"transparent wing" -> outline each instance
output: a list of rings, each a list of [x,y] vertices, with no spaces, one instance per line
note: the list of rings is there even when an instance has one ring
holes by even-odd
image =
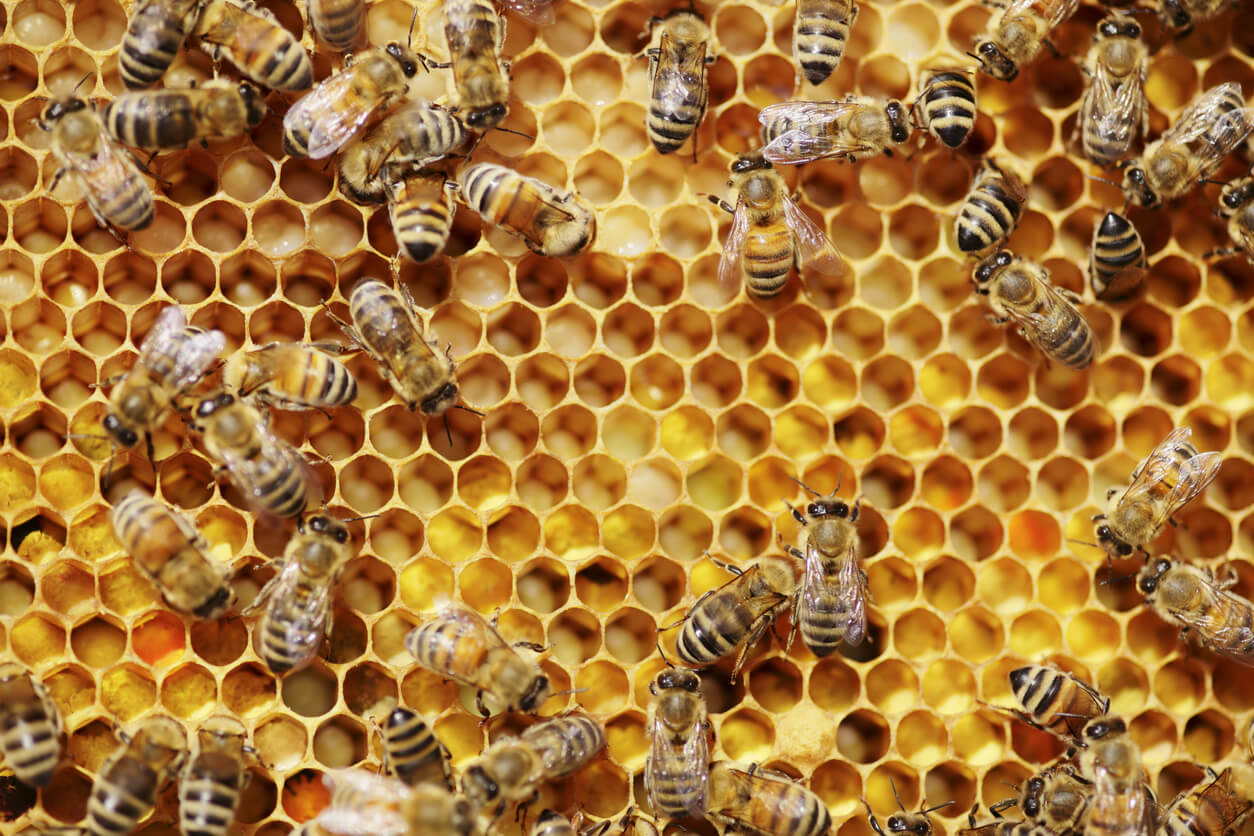
[[[1181,445],[1190,443],[1191,429],[1187,427],[1178,427],[1170,432],[1150,453],[1134,472],[1132,481],[1121,497],[1120,501],[1138,494],[1149,492],[1175,469],[1177,458],[1174,454],[1174,450]]]
[[[1168,493],[1164,506],[1165,517],[1169,517],[1201,493],[1217,474],[1222,462],[1222,455],[1217,452],[1208,452],[1194,456],[1180,465],[1177,480]]]
[[[681,50],[678,46],[667,34],[663,33],[660,39],[660,49],[665,53],[657,62],[657,68],[667,67],[673,70],[659,92],[655,90],[655,102],[666,112],[672,116],[687,111],[692,106],[694,97],[694,86],[690,79],[700,79],[698,91],[705,86],[705,71],[706,45],[701,43],[700,48]]]
[[[222,332],[217,330],[209,330],[191,334],[180,345],[175,355],[175,361],[171,376],[171,383],[178,389],[184,389],[195,383],[217,359],[226,346],[225,338]]]
[[[1196,632],[1204,645],[1214,651],[1247,665],[1254,664],[1254,654],[1249,649],[1254,643],[1254,636],[1248,626],[1254,618],[1250,601],[1246,599],[1208,584],[1205,606],[1197,610],[1172,611],[1174,615]]]
[[[855,101],[841,102],[807,102],[793,101],[768,106],[759,113],[759,121],[768,137],[777,122],[784,121],[792,127],[770,138],[763,150],[764,156],[774,164],[800,164],[832,156],[863,154],[870,150],[869,146],[853,141],[834,124],[843,116],[865,105]]]
[[[785,195],[783,199],[785,218],[794,236],[799,254],[798,267],[803,283],[808,286],[817,274],[832,277],[841,277],[848,271],[848,265],[823,229],[816,223],[789,197]]]
[[[749,214],[738,199],[731,227],[728,234],[719,263],[718,276],[718,284],[727,293],[734,294],[743,283],[743,253],[749,227]]]
[[[1113,84],[1109,74],[1099,70],[1093,77],[1090,95],[1095,98],[1091,112],[1095,114],[1098,133],[1124,152],[1129,148],[1139,124],[1140,102],[1143,97],[1143,86],[1139,74],[1135,74],[1118,87]]]
[[[867,577],[858,565],[852,546],[846,560],[842,566],[838,577],[842,592],[841,597],[849,609],[845,618],[844,637],[847,644],[854,646],[861,644],[867,633],[866,603],[868,598]]]
[[[505,7],[514,13],[538,25],[548,25],[553,23],[556,18],[554,10],[555,0],[503,0]]]
[[[412,795],[412,790],[398,779],[375,774],[362,769],[341,769],[328,772],[323,779],[331,791],[331,802],[317,817],[316,822],[327,831],[346,836],[399,836],[408,832],[410,828],[399,806]]]
[[[154,365],[154,359],[174,354],[187,323],[184,313],[179,305],[168,305],[163,309],[141,345],[139,358],[139,362],[149,366]]]
[[[366,120],[378,102],[372,98],[352,91],[353,71],[348,68],[327,79],[298,101],[284,116],[284,131],[309,127],[308,156],[312,159],[320,159],[332,154],[348,141]]]
[[[1217,148],[1226,144],[1225,154],[1249,132],[1252,122],[1249,108],[1224,110],[1226,101],[1245,101],[1240,86],[1235,82],[1228,82],[1209,89],[1181,113],[1180,117],[1163,135],[1163,142],[1188,144],[1209,135],[1209,139],[1206,144]],[[1216,118],[1216,114],[1222,111],[1222,116]]]
[[[438,609],[439,618],[460,623],[472,629],[478,633],[486,644],[494,644],[508,648],[509,644],[490,623],[477,613],[451,602],[445,602]]]
[[[826,577],[822,569],[822,555],[814,545],[807,541],[803,582],[799,601],[801,613],[800,620],[805,622],[813,614],[820,610],[823,599],[837,593],[835,589],[829,589]]]
[[[1040,0],[1042,4],[1042,16],[1047,20],[1049,28],[1053,29],[1072,16],[1076,11],[1079,5],[1079,0]]]

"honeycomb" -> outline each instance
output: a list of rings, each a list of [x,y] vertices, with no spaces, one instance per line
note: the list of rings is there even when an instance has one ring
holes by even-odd
[[[442,595],[499,618],[505,635],[553,646],[543,665],[561,689],[544,714],[578,705],[607,724],[609,754],[545,793],[545,803],[602,818],[641,805],[648,683],[661,666],[654,630],[678,620],[697,595],[727,579],[705,552],[744,563],[800,535],[783,502],[803,496],[793,479],[867,500],[858,535],[875,605],[866,645],[818,662],[802,646],[763,642],[733,685],[724,666],[703,675],[720,757],[763,763],[804,779],[830,807],[840,836],[868,835],[862,798],[881,816],[894,808],[890,780],[906,804],[956,802],[935,815],[941,831],[954,832],[973,803],[992,804],[1057,752],[1057,745],[980,707],[1009,703],[1008,670],[1050,657],[1094,681],[1126,716],[1162,799],[1201,777],[1199,764],[1240,757],[1254,706],[1254,671],[1188,648],[1136,599],[1126,562],[1109,571],[1086,541],[1105,496],[1173,425],[1191,426],[1199,447],[1224,452],[1219,478],[1155,547],[1214,565],[1231,553],[1243,595],[1253,587],[1254,519],[1254,269],[1241,258],[1203,259],[1226,242],[1210,186],[1160,212],[1132,212],[1154,263],[1141,299],[1085,308],[1103,349],[1086,374],[1048,366],[1018,337],[987,323],[952,235],[952,221],[982,154],[1014,163],[1028,175],[1032,200],[1010,246],[1049,267],[1057,284],[1082,292],[1090,231],[1103,210],[1124,202],[1068,145],[1084,83],[1078,65],[1102,9],[1088,4],[1053,36],[1061,56],[1046,55],[1011,85],[980,78],[977,130],[958,154],[931,144],[853,165],[826,162],[784,172],[855,269],[845,284],[759,302],[719,287],[715,272],[728,221],[704,197],[724,193],[729,160],[753,140],[759,107],[792,97],[791,6],[734,0],[702,5],[716,38],[709,111],[692,153],[657,156],[645,138],[645,23],[668,4],[638,0],[559,0],[554,25],[508,20],[514,98],[507,126],[531,136],[491,132],[475,154],[576,189],[597,209],[601,233],[592,251],[567,261],[536,256],[460,207],[446,256],[398,272],[457,359],[466,402],[486,416],[453,410],[446,428],[400,406],[364,355],[349,361],[362,386],[356,407],[325,414],[274,413],[275,430],[313,455],[332,510],[372,517],[354,525],[363,547],[339,585],[334,630],[313,667],[278,679],[265,669],[239,616],[208,624],[172,614],[120,551],[107,526],[108,502],[137,484],[191,514],[222,557],[233,560],[243,604],[265,583],[291,529],[257,523],[230,488],[223,494],[175,416],[156,435],[156,468],[140,451],[110,463],[97,428],[107,400],[95,383],[127,369],[162,304],[180,302],[194,324],[223,330],[230,352],[270,341],[338,339],[321,301],[340,315],[361,277],[388,278],[396,247],[385,210],[364,210],[338,195],[333,168],[281,154],[282,96],[253,137],[157,157],[157,220],[124,246],[97,225],[69,181],[46,193],[55,166],[34,119],[46,97],[80,88],[95,98],[119,93],[118,48],[129,8],[115,0],[4,0],[0,5],[0,293],[4,341],[0,349],[0,520],[0,655],[25,663],[49,685],[69,729],[67,757],[38,805],[0,830],[81,819],[93,772],[113,745],[111,727],[162,710],[191,728],[222,708],[244,719],[260,756],[238,817],[240,833],[279,836],[317,812],[322,772],[379,759],[363,712],[391,697],[426,713],[459,765],[521,720],[499,717],[482,727],[465,692],[414,667],[401,639]],[[994,12],[973,2],[864,2],[840,70],[806,97],[839,99],[847,92],[908,98],[924,66],[955,62]],[[1254,6],[1247,4],[1154,51],[1147,84],[1155,134],[1201,89],[1231,80],[1254,92]],[[369,40],[406,39],[414,7],[400,0],[369,3]],[[442,59],[438,2],[420,3],[413,45]],[[215,71],[207,55],[184,50],[166,83],[208,79]],[[264,0],[286,28],[303,33],[303,4]],[[171,792],[140,833],[173,832]],[[417,78],[416,95],[447,93],[447,72]],[[314,66],[323,78],[343,59],[319,49]]]

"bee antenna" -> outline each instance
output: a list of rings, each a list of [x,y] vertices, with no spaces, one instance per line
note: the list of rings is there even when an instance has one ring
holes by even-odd
[[[481,411],[458,404],[455,404],[454,407],[455,408],[477,415],[484,418],[485,413]]]
[[[895,785],[895,781],[890,775],[889,779],[894,798],[899,808],[905,813],[904,805],[902,803]]]
[[[967,50],[964,54],[978,62],[982,65],[984,63],[977,54],[976,54]]]
[[[1021,788],[1017,785],[1013,783],[1006,781],[1001,781],[1002,784],[1009,787],[1013,789],[1017,792],[1022,792]]]
[[[528,139],[534,141],[535,137],[524,132],[499,126],[497,126],[492,129],[499,131],[523,137]]]
[[[1087,179],[1108,184],[1117,187],[1122,187],[1122,184],[1111,180],[1093,175],[1086,175]]]
[[[589,690],[586,686],[583,688],[573,689],[551,692],[549,696],[556,696],[571,695],[583,693]]]
[[[811,488],[799,479],[790,475],[789,478],[809,493],[816,497],[824,496],[821,493]]]
[[[86,73],[83,78],[75,85],[71,92],[76,93],[79,89],[87,80],[95,75],[94,71]]]
[[[655,644],[660,654],[664,661],[669,667],[674,668],[674,664],[668,659],[662,646],[659,641]]]
[[[446,430],[446,434],[451,450],[453,442],[452,441],[450,425],[449,424],[447,412],[443,416],[443,420],[444,426]]]
[[[956,802],[953,800],[945,802],[919,811],[925,815],[952,805]]]
[[[382,514],[377,513],[375,514],[365,515],[347,518],[342,518],[340,522],[348,523],[370,519],[382,516]]]
[[[1094,548],[1101,548],[1100,546],[1094,543],[1073,538],[1068,538],[1066,542],[1073,543],[1088,546]]]
[[[1054,716],[1074,718],[1084,720],[1094,719],[1086,715],[1064,712],[1055,712]]]
[[[415,7],[411,20],[407,38],[407,47],[412,47],[412,37],[416,22],[418,11],[417,7]],[[425,62],[421,62],[424,64],[424,70],[426,67]]]

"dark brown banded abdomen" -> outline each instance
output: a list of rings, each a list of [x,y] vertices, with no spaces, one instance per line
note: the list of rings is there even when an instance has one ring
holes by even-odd
[[[126,755],[111,763],[107,761],[103,771],[97,776],[88,802],[86,827],[90,836],[127,836],[134,828],[139,819],[152,810],[159,787],[159,776],[154,770],[133,757]]]
[[[708,665],[730,654],[745,638],[756,619],[755,614],[739,600],[730,588],[718,591],[696,604],[683,625],[677,641],[677,651],[682,661],[695,666]]]
[[[329,45],[340,51],[346,50],[353,46],[359,38],[365,21],[365,0],[308,0],[309,19],[314,32]]]
[[[784,223],[753,227],[747,233],[743,250],[742,261],[749,292],[760,298],[768,298],[778,295],[783,289],[795,261],[795,241],[791,231]]]
[[[291,448],[284,446],[268,446],[265,454],[255,459],[253,494],[256,500],[271,512],[280,517],[295,517],[304,510],[306,503],[307,482],[303,459]],[[279,440],[278,445],[284,444]]]
[[[412,710],[397,707],[390,712],[382,728],[383,746],[386,763],[395,776],[410,786],[425,782],[447,784],[449,774],[444,759],[444,754],[441,744],[423,718]]]
[[[292,347],[287,363],[280,361],[279,370],[269,388],[282,400],[308,408],[341,406],[352,402],[358,393],[356,380],[346,366],[314,348],[302,347]]]
[[[193,12],[199,2],[162,2],[158,1],[141,4],[132,14],[122,40],[119,58],[119,73],[126,87],[134,89],[150,86],[160,80],[180,50],[195,21]]]
[[[408,257],[419,263],[427,261],[442,251],[448,240],[451,230],[452,216],[450,207],[443,200],[419,201],[408,201],[392,204],[391,213],[396,239]]]
[[[422,667],[466,684],[477,685],[476,676],[486,655],[476,630],[471,626],[452,619],[436,619],[420,626],[406,637],[406,646]]]
[[[1072,369],[1084,369],[1092,363],[1096,349],[1096,338],[1091,327],[1079,312],[1069,304],[1060,303],[1050,318],[1054,324],[1040,335],[1037,341],[1042,351],[1052,359]]]
[[[850,29],[857,17],[858,7],[849,0],[798,0],[794,32],[794,53],[805,77],[813,86],[822,83],[837,69],[846,47]]]
[[[972,192],[962,206],[957,223],[957,237],[959,248],[964,252],[975,252],[991,248],[1009,236],[1017,224],[1022,210],[1020,202],[1007,191],[999,179],[993,179],[982,184]]]
[[[586,715],[573,714],[562,717],[557,717],[531,727],[521,734],[522,739],[532,744],[540,754],[545,767],[547,778],[562,777],[581,767],[606,745],[605,734],[601,725]]]
[[[949,148],[960,147],[973,128],[976,115],[976,104],[975,89],[967,75],[954,72],[940,72],[933,75],[921,98],[919,109],[926,128]]]
[[[106,128],[113,137],[124,144],[136,147],[159,150],[184,148],[198,136],[194,102],[185,90],[159,90],[151,92],[124,94],[111,101],[105,110],[104,119]]]
[[[739,820],[762,833],[774,836],[822,836],[830,830],[831,824],[830,812],[817,796],[800,785],[782,781],[758,779],[753,796],[749,803],[747,820]]]
[[[329,607],[329,597],[318,595],[318,590],[312,588],[308,582],[299,581],[290,588],[290,598],[282,589],[271,598],[259,625],[259,653],[271,671],[280,674],[306,667],[316,655],[322,639]]]
[[[56,707],[44,692],[37,691],[29,675],[4,683],[0,690],[0,747],[5,763],[22,782],[31,786],[44,787],[49,783],[60,760],[61,745]]]
[[[243,783],[243,773],[238,763],[227,756],[214,752],[198,754],[179,783],[179,803],[180,825],[183,836],[226,836],[233,821]]]
[[[676,150],[692,135],[702,118],[706,107],[708,89],[703,62],[695,73],[669,66],[655,60],[656,68],[651,81],[650,105],[646,125],[650,139],[659,153],[670,153]]]

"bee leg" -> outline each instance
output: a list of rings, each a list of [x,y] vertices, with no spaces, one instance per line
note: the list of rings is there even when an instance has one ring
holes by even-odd
[[[784,501],[785,506],[789,508],[794,518],[804,526],[807,525],[805,518],[795,507],[786,501]]]
[[[155,451],[151,435],[151,433],[145,432],[146,451],[150,462],[155,462]]]
[[[1228,247],[1209,250],[1203,254],[1203,258],[1207,259],[1225,257],[1232,255],[1239,255],[1244,251],[1239,248],[1235,247]]]
[[[996,818],[1003,818],[1001,811],[1015,806],[1019,803],[1017,798],[1009,798],[989,806],[990,813]]]
[[[863,804],[867,807],[868,821],[873,831],[880,836],[886,836],[879,822],[873,813],[868,802],[863,799]]]
[[[68,169],[62,166],[55,171],[51,181],[47,188],[48,193],[54,192],[63,176],[67,173]]]
[[[1075,305],[1080,305],[1084,304],[1083,298],[1075,292],[1069,289],[1060,287],[1056,288],[1061,296],[1066,300]]]
[[[490,717],[490,713],[483,701],[484,691],[480,690],[476,692],[475,704],[476,702],[476,709],[483,718],[480,725],[484,725]]]
[[[553,645],[542,645],[538,643],[526,641],[517,641],[513,643],[513,647],[520,647],[531,650],[537,653],[542,653],[550,649]]]
[[[735,208],[720,198],[714,195],[707,195],[707,199],[713,204],[729,214],[735,215]]]

